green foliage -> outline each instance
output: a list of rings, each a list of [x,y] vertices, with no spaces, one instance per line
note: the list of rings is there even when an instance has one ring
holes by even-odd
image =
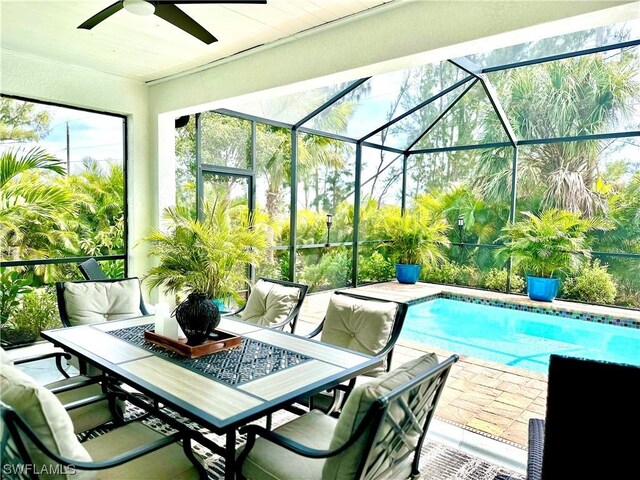
[[[392,280],[395,276],[395,267],[394,263],[390,261],[377,251],[373,251],[359,256],[358,268],[359,282],[378,282]]]
[[[352,269],[350,252],[346,249],[335,249],[323,255],[318,263],[305,265],[300,275],[300,279],[303,283],[307,283],[311,290],[315,290],[325,288],[338,288],[350,284],[351,280],[351,273]]]
[[[57,307],[56,294],[52,287],[34,289],[24,294],[20,299],[19,305],[11,313],[9,322],[5,326],[2,331],[2,340],[14,344],[30,343],[38,339],[41,331],[56,328],[62,327]]]
[[[594,229],[604,229],[609,228],[605,222],[594,219],[584,219],[578,214],[562,210],[552,209],[544,212],[538,216],[530,212],[523,212],[523,219],[505,227],[500,239],[506,243],[501,249],[501,253],[513,256],[515,267],[535,276],[550,278],[560,273],[567,273],[578,268],[584,258],[589,258],[590,254],[586,247],[586,233]]]
[[[490,290],[506,292],[508,273],[507,269],[490,269],[485,275],[483,282],[484,287]],[[510,288],[510,293],[522,293],[524,290],[525,283],[523,278],[519,275],[512,273],[511,277]]]
[[[421,264],[427,266],[434,266],[443,262],[444,258],[439,246],[449,245],[447,234],[450,228],[447,221],[442,215],[438,201],[427,195],[417,198],[412,209],[408,210],[401,216],[399,208],[391,208],[381,211],[379,222],[375,228],[381,238],[391,240],[382,244],[380,248],[384,250],[393,262],[405,264]]]
[[[564,298],[573,299],[588,303],[611,304],[614,302],[617,292],[617,287],[613,278],[607,271],[607,267],[600,264],[600,260],[594,260],[593,264],[582,267],[574,276],[568,277],[563,283],[562,289]]]
[[[20,303],[18,298],[31,290],[30,281],[15,270],[10,270],[4,267],[0,267],[0,325],[4,325],[8,320],[11,314],[12,310],[16,308]]]
[[[17,141],[36,141],[49,133],[50,115],[45,106],[43,106],[30,102],[4,97],[0,97],[0,141],[10,140]]]
[[[469,265],[463,265],[453,262],[446,262],[437,267],[428,268],[421,271],[421,281],[454,285],[477,287],[482,286],[483,282],[482,272],[477,267]]]
[[[150,243],[149,256],[157,257],[159,264],[148,271],[144,277],[152,288],[163,287],[165,292],[180,293],[203,292],[210,298],[225,298],[229,296],[241,301],[236,292],[243,287],[246,280],[246,266],[250,264],[257,265],[263,262],[266,245],[266,227],[262,224],[255,222],[251,225],[247,218],[243,223],[232,222],[233,210],[228,203],[221,202],[216,204],[204,204],[204,221],[192,219],[188,210],[180,207],[165,209],[164,218],[170,223],[167,231],[155,230],[142,241]]]

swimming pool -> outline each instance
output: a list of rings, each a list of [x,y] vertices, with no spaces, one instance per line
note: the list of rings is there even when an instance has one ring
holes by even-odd
[[[400,338],[406,340],[417,342],[453,352],[546,374],[548,369],[549,354],[555,353],[573,356],[640,365],[640,329],[617,326],[473,303],[440,298],[434,300],[410,306]]]

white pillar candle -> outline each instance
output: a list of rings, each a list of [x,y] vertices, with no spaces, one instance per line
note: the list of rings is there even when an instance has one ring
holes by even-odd
[[[178,333],[179,327],[175,317],[171,317],[170,315],[167,315],[164,320],[163,329],[163,335],[172,339],[177,340],[179,339]]]
[[[169,308],[167,304],[163,302],[155,304],[155,322],[154,329],[156,334],[160,335],[164,335],[164,325],[165,319],[169,314]]]

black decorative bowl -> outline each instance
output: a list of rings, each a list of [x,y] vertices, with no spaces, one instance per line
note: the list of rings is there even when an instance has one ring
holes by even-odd
[[[191,293],[185,300],[176,307],[175,312],[175,316],[178,323],[187,338],[187,344],[191,346],[200,345],[207,339],[209,335],[220,323],[220,314],[216,305],[208,299],[204,293]]]

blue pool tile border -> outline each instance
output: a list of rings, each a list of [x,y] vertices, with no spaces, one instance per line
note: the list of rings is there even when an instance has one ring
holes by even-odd
[[[552,308],[541,306],[534,306],[499,300],[459,294],[447,292],[443,292],[418,298],[408,302],[411,305],[422,303],[440,298],[497,307],[543,314],[554,316],[617,326],[636,329],[640,329],[640,323],[631,319],[619,318],[593,313],[571,311],[563,308]]]

